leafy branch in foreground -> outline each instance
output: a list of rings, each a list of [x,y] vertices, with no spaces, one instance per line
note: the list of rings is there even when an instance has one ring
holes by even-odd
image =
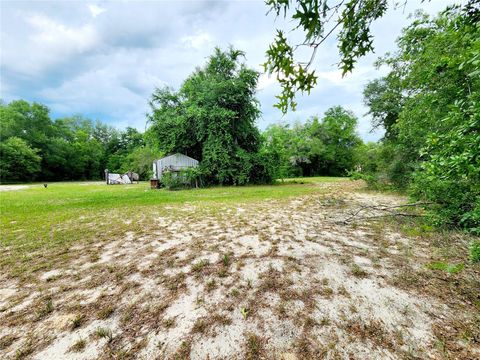
[[[387,0],[343,0],[334,2],[330,0],[266,0],[267,7],[279,17],[283,12],[284,18],[290,17],[296,24],[292,30],[299,29],[303,31],[304,37],[302,44],[290,45],[283,31],[278,30],[274,41],[266,52],[267,60],[264,65],[264,70],[270,74],[275,74],[282,88],[281,94],[277,96],[278,102],[275,106],[285,114],[290,107],[294,111],[296,107],[295,96],[296,92],[309,93],[317,83],[317,77],[311,67],[318,49],[323,42],[338,31],[338,45],[340,56],[339,67],[344,75],[352,71],[357,60],[366,54],[373,51],[373,36],[370,29],[373,21],[383,16],[387,9]],[[306,47],[311,49],[311,54],[308,61],[297,61],[295,51]]]

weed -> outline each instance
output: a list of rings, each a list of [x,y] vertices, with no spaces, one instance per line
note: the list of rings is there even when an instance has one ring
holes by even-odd
[[[218,271],[218,276],[221,278],[227,277],[228,275],[228,271],[225,269],[223,268]]]
[[[339,294],[348,298],[350,297],[350,295],[348,291],[347,290],[344,285],[340,285],[342,286],[339,286],[338,291],[337,289],[338,293]]]
[[[237,297],[241,294],[240,293],[239,290],[234,288],[235,289],[232,289],[230,293],[232,295],[230,296]]]
[[[327,316],[325,316],[320,320],[319,325],[323,326],[327,326],[330,325],[331,321],[330,320]]]
[[[287,309],[284,301],[281,301],[277,308],[278,315],[279,313],[280,318],[286,318],[287,316]]]
[[[190,359],[191,345],[191,340],[184,340],[176,351],[171,358],[174,360],[181,360]]]
[[[311,317],[306,317],[304,323],[304,328],[306,329],[310,329],[316,325],[318,324],[316,320]]]
[[[194,324],[192,328],[192,332],[195,333],[204,333],[207,327],[207,323],[202,319],[198,319]]]
[[[31,338],[29,337],[22,345],[19,349],[16,350],[14,358],[16,360],[18,360],[26,358],[31,354],[33,353],[34,349],[33,342]]]
[[[249,310],[247,308],[243,307],[240,310],[240,311],[244,320],[246,320],[248,316],[249,312]]]

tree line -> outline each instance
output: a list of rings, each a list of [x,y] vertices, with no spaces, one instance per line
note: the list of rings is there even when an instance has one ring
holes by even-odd
[[[84,180],[98,180],[103,178],[104,169],[115,171],[127,171],[133,168],[145,177],[151,166],[151,161],[161,153],[147,146],[143,135],[133,128],[127,128],[121,132],[99,121],[94,121],[78,116],[69,117],[51,120],[48,107],[41,104],[28,102],[24,100],[18,100],[5,104],[0,104],[0,178],[1,182],[40,181]]]

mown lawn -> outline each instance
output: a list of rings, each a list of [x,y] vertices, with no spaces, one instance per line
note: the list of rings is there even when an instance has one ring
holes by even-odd
[[[216,212],[223,206],[230,206],[241,203],[271,199],[282,199],[322,191],[314,184],[324,182],[346,181],[346,178],[315,177],[290,179],[273,185],[216,187],[176,191],[160,190],[151,190],[145,181],[139,184],[110,186],[100,183],[90,183],[74,182],[50,183],[46,189],[40,184],[35,184],[26,189],[11,191],[0,191],[1,242],[2,252],[0,259],[1,270],[12,275],[24,275],[37,270],[48,268],[54,258],[57,261],[68,258],[68,247],[78,242],[95,242],[107,237],[120,236],[128,228],[134,228],[138,231],[148,231],[152,218],[163,213],[176,211],[179,205],[188,204],[199,207],[199,217],[203,209]]]

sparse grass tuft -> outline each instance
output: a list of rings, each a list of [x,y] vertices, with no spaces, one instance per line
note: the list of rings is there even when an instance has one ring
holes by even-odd
[[[175,319],[173,318],[167,318],[163,320],[163,324],[166,328],[170,328],[174,326],[175,324]]]
[[[113,334],[111,330],[107,328],[99,327],[95,330],[95,332],[94,333],[96,337],[101,338],[106,338],[107,340],[107,342],[111,342],[113,339]]]
[[[254,360],[261,359],[264,351],[263,346],[263,342],[261,338],[257,335],[253,333],[248,333],[246,334],[245,355],[245,359],[248,360]]]
[[[228,267],[230,264],[231,260],[229,254],[224,254],[222,258],[222,260],[223,266]]]
[[[199,272],[210,263],[209,262],[207,259],[203,259],[192,265],[192,271],[195,272]]]
[[[40,308],[37,312],[36,316],[36,320],[40,320],[44,318],[54,311],[54,307],[53,302],[49,297],[45,302]]]
[[[368,276],[368,272],[360,267],[358,264],[353,264],[351,267],[351,271],[352,275],[358,278],[364,278]]]
[[[3,350],[7,348],[14,342],[19,338],[13,334],[9,334],[7,335],[6,335],[1,338],[0,339],[0,350]]]
[[[80,327],[84,321],[84,316],[81,314],[77,314],[73,320],[72,321],[70,327],[71,330],[74,330]]]
[[[113,306],[109,305],[107,305],[98,312],[98,318],[104,320],[108,318],[113,314],[115,310]]]
[[[84,339],[80,339],[76,341],[69,349],[70,352],[80,352],[84,350],[86,346],[86,340]]]
[[[24,342],[20,348],[16,350],[14,358],[16,360],[24,359],[34,352],[34,348],[33,341],[29,336],[25,342]]]

